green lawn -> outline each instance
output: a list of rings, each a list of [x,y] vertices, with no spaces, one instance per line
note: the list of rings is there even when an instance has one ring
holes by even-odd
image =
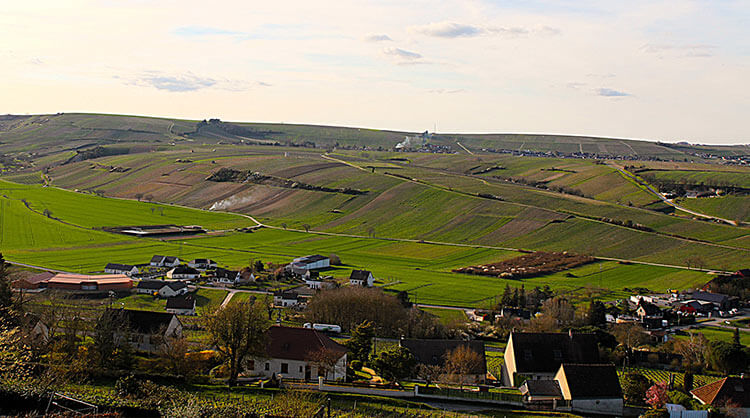
[[[468,320],[466,315],[463,310],[448,309],[444,309],[428,308],[422,307],[421,310],[431,314],[437,316],[443,324],[449,324],[457,322],[462,322]]]
[[[716,340],[728,342],[732,342],[734,329],[719,327],[709,326],[707,327],[703,327],[691,330],[688,332],[702,333],[708,340]],[[741,344],[746,345],[750,344],[750,332],[744,330],[740,327],[740,340]],[[675,337],[680,339],[689,338],[686,336],[678,336]]]

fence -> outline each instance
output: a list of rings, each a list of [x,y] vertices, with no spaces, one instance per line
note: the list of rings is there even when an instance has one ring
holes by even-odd
[[[435,388],[415,386],[415,395],[421,397],[458,400],[477,401],[518,406],[523,406],[523,398],[521,394],[516,394],[497,392],[466,391],[458,389],[444,388]]]

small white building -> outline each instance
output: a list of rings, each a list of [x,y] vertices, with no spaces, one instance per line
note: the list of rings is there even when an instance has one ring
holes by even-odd
[[[367,287],[372,287],[374,282],[374,278],[371,272],[367,270],[352,270],[351,274],[349,279],[350,285],[356,286]]]
[[[327,380],[335,380],[344,379],[346,375],[347,357],[347,349],[325,335],[313,329],[277,326],[273,326],[268,329],[266,352],[264,356],[256,357],[247,363],[247,369],[257,375],[268,377],[275,375],[294,379],[315,380],[320,376]]]
[[[331,289],[337,286],[337,282],[330,276],[326,276],[322,277],[315,275],[309,278],[305,278],[305,284],[311,289],[318,290]]]
[[[330,259],[321,255],[308,255],[308,256],[296,258],[290,264],[285,267],[286,271],[299,275],[303,275],[310,270],[322,269],[330,267]]]

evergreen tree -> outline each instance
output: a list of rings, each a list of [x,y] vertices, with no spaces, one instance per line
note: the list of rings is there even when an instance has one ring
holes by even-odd
[[[741,346],[740,337],[740,333],[738,328],[736,326],[733,333],[733,343],[737,346]]]
[[[512,292],[510,287],[507,283],[501,300],[501,306],[506,307],[511,306],[512,300]]]
[[[519,305],[519,293],[517,288],[515,288],[511,299],[511,306],[516,307]]]
[[[372,349],[372,339],[375,335],[375,328],[372,322],[368,321],[364,321],[353,330],[350,339],[344,343],[351,352],[351,360],[358,360],[365,364],[369,360],[369,356]]]
[[[527,303],[524,285],[522,283],[518,296],[518,306],[521,308],[525,308]]]

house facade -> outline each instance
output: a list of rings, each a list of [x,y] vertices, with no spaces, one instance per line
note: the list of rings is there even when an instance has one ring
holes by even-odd
[[[127,334],[116,334],[114,337],[119,339],[126,338],[130,345],[137,350],[141,351],[152,352],[157,351],[165,339],[182,337],[183,326],[176,315],[170,313],[123,309],[108,309],[102,314],[107,315],[114,315],[117,320],[128,325]]]
[[[290,291],[283,292],[278,292],[274,294],[274,305],[277,307],[294,307],[298,305],[300,301],[297,293]]]
[[[729,416],[746,417],[750,416],[750,378],[732,376],[734,377],[728,377],[694,389],[690,392],[694,399],[698,400],[702,405],[711,405],[721,410]]]
[[[200,277],[200,273],[197,269],[183,265],[180,265],[170,270],[166,273],[167,278],[177,280],[192,280],[196,279]]]
[[[278,326],[273,326],[268,329],[266,351],[265,355],[257,357],[249,361],[246,368],[254,374],[269,377],[273,375],[296,379],[315,380],[320,376],[327,380],[338,380],[346,377],[347,349],[331,339],[324,334],[312,329]],[[324,357],[328,360],[322,361]]]
[[[563,400],[567,402],[569,411],[584,414],[597,414],[621,416],[623,413],[624,401],[616,369],[613,364],[562,364],[555,375],[554,380],[559,385]]]
[[[502,370],[502,381],[505,386],[518,386],[521,382],[519,375],[527,379],[536,380],[548,380],[553,379],[563,363],[585,364],[594,364],[599,363],[599,352],[595,334],[555,333],[535,333],[511,332],[504,355],[504,364]]]
[[[371,272],[367,270],[352,270],[349,280],[350,285],[357,286],[368,287],[372,287],[374,283],[374,278]]]

